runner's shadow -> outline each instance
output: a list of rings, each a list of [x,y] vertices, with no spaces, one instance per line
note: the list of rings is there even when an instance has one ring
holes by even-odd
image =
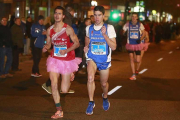
[[[22,81],[18,83],[14,86],[13,87],[13,88],[18,90],[21,91],[29,89],[27,88],[30,87],[34,86],[32,87],[36,86],[40,86],[40,85],[36,83],[36,78],[32,77],[31,76],[28,80],[24,81]]]

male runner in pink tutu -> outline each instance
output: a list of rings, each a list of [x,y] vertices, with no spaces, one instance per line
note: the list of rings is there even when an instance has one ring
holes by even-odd
[[[53,98],[56,106],[57,112],[50,118],[57,119],[63,117],[63,113],[62,108],[60,102],[60,97],[58,87],[58,80],[61,74],[62,79],[61,84],[61,90],[63,93],[67,93],[69,89],[70,85],[70,81],[71,75],[73,72],[78,71],[78,66],[81,62],[81,59],[79,58],[75,58],[75,54],[74,49],[77,49],[75,48],[79,47],[79,42],[77,37],[75,34],[73,29],[68,25],[63,22],[63,18],[65,17],[64,13],[65,11],[63,7],[59,6],[57,6],[54,11],[54,14],[55,24],[50,27],[47,31],[47,43],[44,47],[43,50],[44,52],[51,48],[51,44],[53,45],[53,49],[50,56],[48,57],[47,62],[47,70],[49,73],[51,81],[51,85]],[[70,37],[73,42],[72,44],[70,41]]]
[[[132,20],[126,23],[123,28],[123,32],[124,34],[127,30],[128,31],[127,34],[128,34],[126,48],[127,49],[129,54],[131,67],[133,75],[128,79],[132,80],[136,80],[135,66],[134,59],[134,53],[135,53],[137,57],[136,56],[136,61],[138,64],[141,60],[141,50],[143,49],[144,45],[140,42],[144,39],[145,33],[143,24],[138,21],[138,14],[136,13],[132,13]],[[142,35],[142,36],[139,35],[143,34]]]

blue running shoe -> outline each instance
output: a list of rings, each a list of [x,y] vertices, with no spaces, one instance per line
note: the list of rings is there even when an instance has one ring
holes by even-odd
[[[93,102],[89,102],[89,104],[87,108],[86,113],[88,115],[92,115],[93,114],[93,110],[95,106],[95,103]]]
[[[103,98],[103,108],[106,112],[110,107],[110,101],[109,103],[108,99],[105,99]],[[103,97],[103,95],[101,96]]]

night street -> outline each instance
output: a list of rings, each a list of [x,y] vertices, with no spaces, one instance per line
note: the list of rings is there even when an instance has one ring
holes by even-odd
[[[96,81],[95,100],[96,107],[94,109],[94,114],[91,116],[87,116],[85,112],[88,105],[88,94],[86,85],[87,79],[87,75],[77,74],[74,81],[72,82],[71,89],[76,91],[74,94],[61,94],[61,102],[64,113],[62,120],[180,120],[180,55],[180,40],[171,40],[167,41],[162,41],[158,44],[153,43],[150,45],[148,50],[143,57],[142,64],[140,71],[142,70],[146,71],[137,76],[137,80],[132,81],[128,79],[132,74],[129,60],[128,53],[114,51],[112,57],[112,67],[110,68],[109,87],[109,91],[110,91],[117,86],[122,86],[111,95],[108,96],[111,105],[110,109],[106,112],[102,109],[102,92],[99,80],[99,76],[97,73],[95,80]],[[43,76],[39,78],[31,77],[32,60],[29,60],[30,57],[25,58],[21,56],[20,68],[23,70],[15,73],[13,78],[0,79],[0,120],[49,120],[50,118],[56,111],[52,96],[42,89],[42,84],[47,80],[49,75],[46,71],[46,57],[43,57],[40,64],[40,72]]]

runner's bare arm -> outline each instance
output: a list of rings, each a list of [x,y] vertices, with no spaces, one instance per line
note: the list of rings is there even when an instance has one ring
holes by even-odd
[[[66,31],[67,35],[69,35],[74,44],[69,48],[67,49],[66,53],[70,52],[70,51],[74,50],[79,47],[80,43],[79,45],[79,41],[76,34],[74,32],[73,28],[69,26],[67,26]]]
[[[143,40],[145,36],[146,32],[145,34],[145,30],[140,30],[142,31],[142,35],[140,39],[141,40]]]
[[[117,49],[116,48],[116,39],[114,38],[109,38],[107,34],[106,33],[106,27],[104,25],[101,30],[102,32],[102,34],[110,48],[113,50]]]
[[[148,43],[149,41],[149,36],[147,31],[145,31],[146,36],[145,37],[145,43]]]
[[[126,29],[128,25],[129,27],[129,22],[127,22],[123,27],[123,34],[124,36],[127,30],[128,29]]]
[[[90,41],[89,37],[85,36],[85,43],[84,52],[87,53],[89,49],[89,45]]]
[[[47,50],[51,48],[51,42],[50,33],[50,29],[48,28],[46,36],[47,36],[46,41],[46,46],[45,44],[43,49],[46,49]]]
[[[86,36],[85,37],[85,46],[87,46],[88,47],[90,42],[90,38]]]

